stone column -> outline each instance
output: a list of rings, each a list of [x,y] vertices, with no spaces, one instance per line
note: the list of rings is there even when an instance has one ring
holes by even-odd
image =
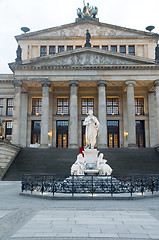
[[[49,127],[48,129],[49,119],[49,92],[50,82],[43,82],[41,83],[42,87],[42,107],[41,124],[41,147],[48,147],[48,131]]]
[[[69,143],[69,148],[77,148],[78,146],[78,102],[77,95],[78,81],[69,81],[70,89],[70,113],[69,130],[69,137],[68,135]]]
[[[27,137],[27,112],[28,100],[28,96],[27,92],[23,92],[22,95],[22,102],[21,117],[21,124],[22,122],[21,127],[21,146],[26,147]]]
[[[157,137],[157,147],[159,147],[159,80],[156,80],[154,83],[155,87],[156,97],[156,115],[157,127],[156,131]]]
[[[22,82],[20,81],[15,81],[13,82],[14,88],[14,95],[13,112],[13,120],[12,137],[12,143],[16,145],[21,145],[21,138],[20,140],[21,134],[20,136],[21,130],[20,132],[21,128],[21,106],[22,100],[20,99],[22,99],[21,95],[22,87]]]
[[[134,86],[136,82],[134,81],[126,81],[127,91],[127,115],[128,123],[127,121],[128,127],[128,147],[136,147],[136,131],[135,118],[135,114],[134,97]]]
[[[98,119],[100,123],[99,134],[98,143],[98,147],[103,148],[107,147],[107,129],[106,112],[106,88],[107,82],[105,81],[98,81]]]

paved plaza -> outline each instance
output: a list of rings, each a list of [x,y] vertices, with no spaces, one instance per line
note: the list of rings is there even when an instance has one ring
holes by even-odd
[[[20,189],[20,182],[0,182],[0,240],[32,240],[30,239],[41,240],[56,239],[61,240],[68,239],[72,240],[79,239],[83,240],[88,239],[125,240],[134,239],[159,239],[159,198],[148,198],[132,200],[63,200],[43,199],[19,195]]]

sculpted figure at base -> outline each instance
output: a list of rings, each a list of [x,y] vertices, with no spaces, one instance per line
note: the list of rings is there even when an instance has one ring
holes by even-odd
[[[94,147],[96,143],[97,132],[98,132],[100,124],[97,118],[93,115],[93,111],[91,110],[89,110],[88,115],[89,116],[85,118],[84,124],[86,127],[86,145],[85,149],[89,148],[94,149]]]
[[[98,158],[97,162],[97,166],[99,170],[99,175],[111,175],[113,170],[112,169],[107,163],[106,165],[107,160],[103,159],[104,154],[102,153],[101,153]]]
[[[86,162],[85,161],[82,154],[79,154],[77,157],[77,158],[76,162],[72,165],[71,170],[71,175],[84,175],[84,171]]]

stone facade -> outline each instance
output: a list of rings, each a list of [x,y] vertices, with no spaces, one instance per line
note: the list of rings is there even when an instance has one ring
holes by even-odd
[[[13,75],[0,75],[0,117],[6,121],[5,132],[6,137],[9,136],[14,144],[25,147],[32,143],[38,142],[43,147],[49,146],[56,147],[67,147],[74,148],[84,146],[84,133],[82,123],[91,107],[94,111],[94,115],[98,117],[101,124],[97,146],[100,147],[155,147],[159,145],[159,80],[159,66],[155,59],[155,48],[159,39],[159,35],[156,34],[105,24],[88,19],[70,24],[16,36],[16,40],[22,49],[22,61],[10,63],[9,66],[13,72]],[[87,28],[91,34],[91,48],[84,47],[85,41],[85,35]],[[13,106],[9,106],[9,99],[13,99]],[[11,122],[13,127],[10,126]]]

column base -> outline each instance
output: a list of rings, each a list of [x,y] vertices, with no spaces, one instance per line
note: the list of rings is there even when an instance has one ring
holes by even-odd
[[[76,144],[70,144],[69,143],[68,148],[78,148],[80,147]]]
[[[138,148],[136,144],[130,144],[132,143],[128,144],[128,148]]]
[[[107,144],[98,144],[98,148],[108,148]]]

